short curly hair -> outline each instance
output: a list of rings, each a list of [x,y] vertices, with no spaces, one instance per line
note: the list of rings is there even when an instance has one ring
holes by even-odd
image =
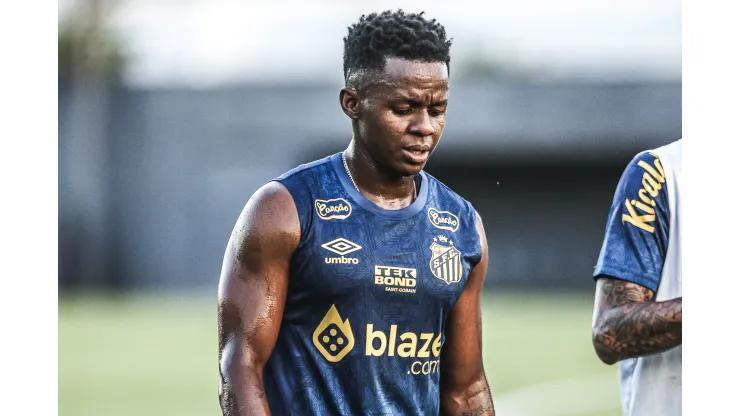
[[[408,14],[401,10],[394,12],[388,10],[381,13],[375,13],[361,16],[358,22],[348,27],[348,34],[344,39],[344,52],[343,65],[345,82],[349,84],[351,75],[356,72],[366,70],[376,71],[384,69],[386,58],[391,57],[401,58],[409,60],[429,62],[445,62],[449,74],[450,52],[452,40],[448,39],[445,28],[434,19],[429,20],[424,17],[424,12]]]

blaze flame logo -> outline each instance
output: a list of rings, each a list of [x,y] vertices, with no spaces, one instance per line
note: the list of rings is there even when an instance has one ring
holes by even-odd
[[[329,310],[313,333],[313,342],[315,346],[328,362],[338,362],[351,351],[354,346],[354,339],[348,318],[344,323],[335,305],[332,305]]]

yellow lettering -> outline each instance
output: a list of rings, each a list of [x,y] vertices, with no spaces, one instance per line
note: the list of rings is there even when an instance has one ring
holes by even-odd
[[[388,349],[388,355],[390,356],[394,356],[395,354],[395,348],[397,329],[397,325],[391,325],[389,338]]]
[[[665,176],[661,164],[660,166],[660,161],[656,158],[656,166],[659,166],[660,172],[659,174],[654,168],[644,161],[638,161],[638,165],[647,171],[651,175],[652,175],[654,179],[661,183],[665,183]]]
[[[415,375],[422,374],[427,375],[433,373],[439,372],[439,360],[433,360],[431,361],[426,361],[422,363],[421,361],[416,361],[412,363],[410,373]]]
[[[399,330],[397,325],[391,324],[388,332],[381,330],[376,330],[373,324],[366,324],[366,336],[365,355],[378,357],[386,355],[389,356],[397,356],[405,358],[415,357],[422,358],[439,357],[442,349],[442,342],[443,334],[406,332],[398,335]],[[428,375],[427,368],[433,372],[434,364],[430,362],[427,366],[418,369]],[[423,365],[421,361],[419,365]]]
[[[650,205],[654,207],[656,205],[655,201],[648,197],[647,192],[645,189],[641,189],[638,193],[639,198],[645,203]]]
[[[430,371],[429,370],[430,364],[427,360],[422,366],[422,374],[426,375],[429,374]]]
[[[412,364],[411,369],[412,374],[416,375],[420,374],[420,372],[419,370],[415,370],[414,366],[418,364],[419,365],[421,366],[420,362],[417,361]]]
[[[625,205],[629,213],[630,214],[622,214],[622,223],[626,222],[630,223],[639,228],[649,232],[653,234],[654,227],[646,223],[651,222],[655,220],[655,215],[646,215],[638,216],[636,212],[627,199]]]
[[[415,357],[417,341],[417,337],[415,333],[408,332],[401,335],[400,338],[402,340],[406,340],[409,342],[405,342],[399,345],[398,350],[398,355],[401,357]]]
[[[660,174],[664,179],[665,177],[664,170],[663,170],[661,161],[660,160],[656,155],[656,161],[655,159],[654,163]]]
[[[655,214],[655,210],[649,206],[646,205],[641,202],[632,199],[631,204],[646,213],[651,214]]]
[[[418,352],[417,357],[422,358],[426,358],[430,357],[428,348],[434,334],[432,333],[421,333],[419,338],[420,340],[424,340],[426,341]]]
[[[645,173],[642,180],[643,188],[653,197],[657,196],[662,187],[658,182],[656,182],[654,178],[647,173]]]
[[[381,331],[373,331],[373,324],[367,324],[366,339],[366,356],[380,356],[384,354],[386,348],[387,340],[385,334]],[[374,348],[374,341],[376,338],[380,340],[380,346],[378,349]]]
[[[442,343],[441,342],[441,334],[442,336],[441,332],[435,339],[433,344],[432,347],[432,353],[435,357],[439,357],[440,356]]]
[[[383,276],[375,276],[375,284],[383,284]]]
[[[657,159],[654,160],[654,163],[661,176],[665,178],[664,170],[663,170],[661,161],[657,155],[652,153],[648,153],[650,154]]]

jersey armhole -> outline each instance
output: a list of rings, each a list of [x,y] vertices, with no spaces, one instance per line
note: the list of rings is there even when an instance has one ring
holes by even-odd
[[[483,259],[482,247],[481,240],[481,235],[477,227],[479,214],[468,200],[466,203],[472,212],[474,222],[474,226],[473,228],[475,232],[476,239],[476,256],[477,258],[475,262],[472,267],[473,268],[477,267]],[[482,218],[481,221],[482,224]]]

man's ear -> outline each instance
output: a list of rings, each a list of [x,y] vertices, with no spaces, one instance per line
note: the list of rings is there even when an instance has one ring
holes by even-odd
[[[343,88],[340,92],[339,98],[340,100],[340,104],[344,113],[349,117],[354,120],[359,119],[359,98],[358,94],[356,90],[352,88]]]

